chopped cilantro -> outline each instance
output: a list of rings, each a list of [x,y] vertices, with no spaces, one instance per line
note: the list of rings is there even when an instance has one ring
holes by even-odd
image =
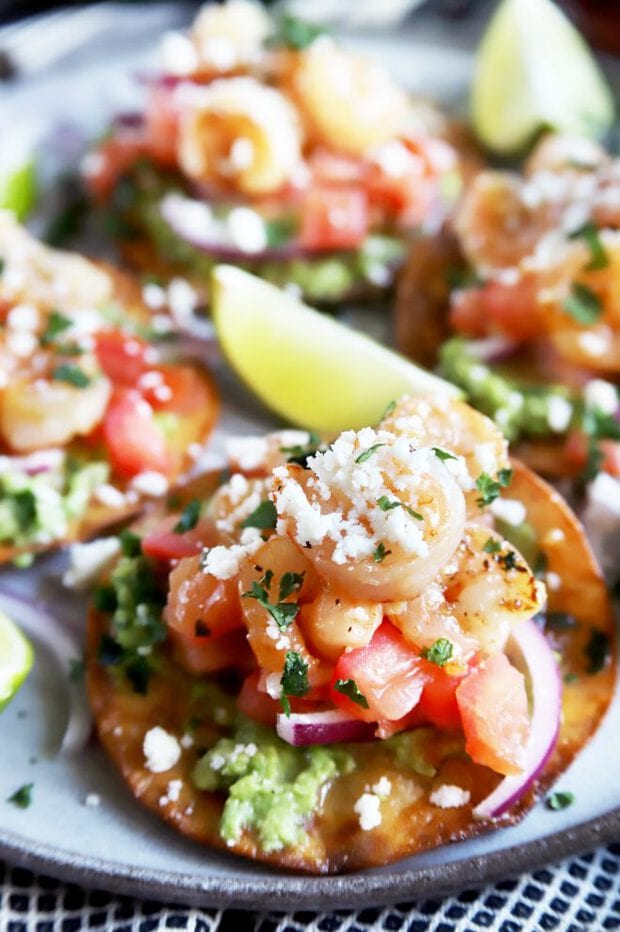
[[[40,336],[40,342],[42,346],[47,346],[55,342],[57,337],[72,325],[72,320],[56,310],[52,310],[47,320],[46,326]]]
[[[148,660],[145,656],[138,655],[125,665],[125,674],[132,686],[135,692],[140,695],[146,695],[148,691],[148,686],[152,672],[152,668]]]
[[[37,512],[35,494],[30,490],[24,489],[12,494],[12,502],[15,519],[21,531],[26,532],[31,529],[36,519]]]
[[[278,218],[265,221],[265,226],[267,241],[267,247],[271,249],[276,249],[290,242],[294,237],[296,230],[296,224],[294,218]]]
[[[287,603],[282,600],[302,587],[304,574],[287,573],[283,574],[280,584],[280,600],[275,604],[270,602],[268,595],[273,577],[273,572],[268,570],[260,581],[253,581],[249,590],[242,594],[242,598],[252,598],[259,602],[269,614],[281,631],[285,631],[296,617],[299,611],[299,605],[295,603]]]
[[[377,443],[372,446],[360,454],[355,460],[355,464],[362,464],[368,460],[379,448],[386,446],[386,443]]]
[[[308,680],[308,665],[301,655],[295,651],[289,650],[286,654],[284,666],[281,681],[281,704],[287,716],[290,715],[290,704],[287,697],[293,696],[300,697],[306,695],[310,688]]]
[[[595,323],[602,313],[602,302],[598,295],[586,285],[580,282],[574,282],[570,293],[563,303],[563,309],[568,314],[577,322],[585,325],[589,325]]]
[[[489,537],[483,546],[483,551],[490,554],[498,554],[501,550],[501,544],[499,541]]]
[[[300,590],[303,584],[305,573],[305,571],[300,574],[292,572],[288,572],[284,573],[280,581],[279,596],[279,600],[283,601],[294,592]]]
[[[382,421],[391,415],[395,411],[397,404],[396,400],[391,400],[387,405],[380,419]]]
[[[439,638],[428,648],[423,649],[421,653],[424,658],[437,666],[442,667],[450,660],[453,654],[453,644],[448,638]]]
[[[307,460],[319,451],[321,443],[321,439],[319,435],[312,431],[309,434],[307,445],[300,444],[287,447],[281,447],[280,452],[288,454],[288,462],[300,465],[304,468],[307,468]]]
[[[518,563],[515,551],[507,550],[508,551],[497,558],[503,565],[505,571],[509,571],[514,570],[518,568]]]
[[[594,271],[606,268],[609,264],[609,259],[600,237],[599,229],[593,222],[589,221],[573,231],[569,235],[569,239],[575,239],[579,238],[583,239],[590,252],[591,258],[585,267],[585,271]]]
[[[477,504],[481,508],[489,505],[498,498],[502,488],[508,487],[512,478],[512,469],[502,469],[498,472],[496,481],[488,473],[484,472],[479,475],[475,483],[476,487],[480,494],[477,500]]]
[[[263,530],[275,529],[277,520],[277,513],[274,505],[268,498],[259,504],[255,510],[242,521],[241,528],[257,528]]]
[[[589,640],[584,650],[585,655],[589,661],[587,672],[592,675],[601,671],[605,666],[610,651],[610,647],[608,635],[596,628],[592,628]]]
[[[435,454],[441,461],[451,460],[455,460],[458,458],[447,451],[437,447],[432,447],[432,449]]]
[[[33,783],[23,785],[10,796],[7,801],[22,809],[28,809],[32,802],[32,793],[34,785]]]
[[[353,702],[362,708],[367,709],[369,708],[369,704],[366,698],[359,689],[356,683],[353,679],[337,679],[334,685],[334,689],[348,698]]]
[[[373,553],[373,558],[374,562],[379,563],[383,561],[387,556],[391,554],[392,550],[386,550],[384,543],[380,542],[377,547]]]
[[[117,598],[113,585],[100,585],[93,591],[93,604],[96,610],[103,613],[110,613],[114,612],[117,606]]]
[[[324,27],[315,23],[306,21],[288,13],[283,13],[279,18],[275,34],[268,40],[268,44],[274,46],[282,46],[297,50],[303,50],[312,44],[320,36],[327,32]]]
[[[117,666],[122,662],[125,652],[122,646],[109,634],[103,634],[100,640],[97,653],[97,661],[104,666]]]
[[[415,511],[409,506],[398,500],[390,500],[387,496],[383,495],[377,500],[377,504],[382,511],[389,511],[399,507],[404,509],[409,515],[419,521],[423,520],[423,515]]]
[[[189,531],[195,528],[200,516],[201,506],[200,500],[194,499],[187,504],[172,531],[176,534],[181,534]]]
[[[123,529],[119,535],[119,541],[123,555],[127,557],[135,557],[141,555],[141,540],[139,536],[128,529]]]
[[[51,376],[52,380],[57,381],[64,382],[78,388],[84,388],[91,384],[91,378],[82,370],[78,367],[66,364],[58,366],[52,370]]]
[[[547,799],[547,807],[552,810],[557,811],[566,809],[574,803],[575,797],[573,793],[566,791],[559,791],[551,794]]]

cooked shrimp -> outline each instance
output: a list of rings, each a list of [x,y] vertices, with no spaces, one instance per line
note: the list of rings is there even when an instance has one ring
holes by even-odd
[[[407,96],[392,80],[386,71],[380,66],[341,48],[328,38],[320,38],[297,56],[291,77],[292,86],[291,91],[307,119],[309,131],[315,141],[354,156],[364,155],[371,148],[396,138],[406,128],[411,109]]]
[[[453,657],[455,661],[467,661],[480,648],[476,638],[466,633],[459,623],[452,606],[447,600],[442,582],[435,579],[418,598],[410,602],[398,603],[394,606],[386,605],[386,614],[389,619],[401,632],[409,643],[419,648],[430,648],[438,639],[447,638],[453,646]]]
[[[609,162],[609,158],[602,147],[594,141],[585,137],[566,134],[547,134],[540,141],[526,161],[524,170],[526,175],[531,176],[542,171],[558,172],[564,170],[586,171],[595,169]]]
[[[258,4],[247,0],[228,0],[224,4],[218,5],[211,3],[205,4],[198,13],[191,32],[191,37],[196,47],[199,63],[216,71],[223,72],[253,64],[260,58],[263,43],[273,29],[269,17]]]
[[[250,479],[236,472],[229,481],[220,486],[210,501],[208,507],[207,517],[214,523],[218,536],[223,544],[232,544],[239,541],[244,527],[244,523],[267,498],[269,483],[263,479],[254,478]]]
[[[183,172],[196,181],[228,187],[247,195],[261,195],[275,192],[288,182],[301,161],[301,128],[294,108],[279,90],[263,85],[250,76],[218,80],[206,87],[186,89],[179,103],[181,112],[178,154]]]
[[[333,591],[325,589],[311,602],[302,606],[299,616],[299,625],[312,649],[320,656],[333,661],[337,660],[343,651],[366,646],[383,620],[383,606],[379,603],[343,597]]]
[[[101,422],[111,395],[111,385],[107,378],[99,376],[92,379],[89,385],[82,388],[44,378],[33,381],[22,378],[13,380],[0,394],[0,436],[16,452],[26,452],[63,445],[75,437],[87,435]]]
[[[479,511],[477,501],[479,494],[475,487],[475,481],[483,472],[494,478],[499,471],[509,466],[507,442],[500,430],[489,418],[462,402],[428,397],[404,397],[382,421],[380,427],[398,436],[406,437],[417,447],[431,447],[439,450],[439,456],[446,454],[454,458],[444,458],[445,466],[453,475],[465,493],[468,511],[476,515]]]
[[[324,452],[318,453],[308,461],[308,470],[291,464],[274,470],[271,496],[279,516],[278,532],[288,534],[307,555],[324,579],[347,596],[376,601],[397,601],[415,598],[450,559],[461,539],[465,520],[465,505],[462,491],[443,463],[429,447],[415,450],[408,437],[396,437],[388,432],[366,428],[360,432],[346,431]]]

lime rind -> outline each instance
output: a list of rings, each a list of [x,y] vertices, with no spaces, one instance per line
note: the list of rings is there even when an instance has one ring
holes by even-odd
[[[481,142],[501,155],[520,152],[542,128],[591,137],[601,137],[614,122],[614,104],[611,91],[601,70],[584,40],[560,10],[549,0],[502,0],[485,32],[478,51],[472,88],[471,107],[473,124]]]
[[[0,712],[12,700],[24,682],[32,667],[34,656],[32,646],[19,629],[4,613],[0,611]]]
[[[377,422],[388,403],[404,394],[429,394],[460,397],[460,389],[429,373],[367,337],[308,307],[292,296],[268,283],[235,267],[220,265],[214,270],[212,286],[212,313],[220,344],[232,367],[269,408],[288,421],[305,428],[326,433],[335,433],[348,428],[356,429]]]

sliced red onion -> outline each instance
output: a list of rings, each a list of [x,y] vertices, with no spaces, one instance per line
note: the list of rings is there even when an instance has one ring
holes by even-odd
[[[480,359],[481,362],[496,362],[508,358],[514,354],[519,347],[518,343],[502,336],[493,336],[482,339],[476,340],[468,340],[466,344],[467,351],[470,355]]]
[[[519,775],[505,777],[490,795],[485,798],[473,811],[474,817],[481,819],[496,818],[505,812],[525,794],[545,765],[555,746],[560,724],[562,686],[558,667],[552,651],[544,635],[532,619],[519,624],[513,629],[508,645],[509,649],[522,664],[531,684],[532,713],[530,737],[526,747],[523,772]]]
[[[10,471],[18,471],[26,474],[32,476],[53,470],[60,467],[64,460],[65,455],[63,451],[58,449],[50,449],[35,452],[26,456],[0,456],[0,474]]]
[[[92,721],[83,685],[70,679],[70,662],[82,656],[83,648],[77,637],[73,636],[50,614],[42,603],[27,600],[22,596],[5,589],[0,589],[0,609],[4,610],[29,637],[33,642],[42,644],[54,658],[61,672],[61,680],[66,686],[69,698],[69,711],[67,723],[59,751],[62,756],[74,754],[83,749],[89,740],[92,728]]]
[[[142,113],[135,111],[118,113],[114,118],[112,125],[113,130],[119,132],[143,130],[145,124],[145,120]]]
[[[337,710],[308,713],[291,713],[288,718],[282,713],[277,716],[276,731],[280,738],[291,745],[296,746],[304,746],[356,741],[364,741],[373,739],[376,725],[372,723],[367,723],[349,716],[345,713]]]

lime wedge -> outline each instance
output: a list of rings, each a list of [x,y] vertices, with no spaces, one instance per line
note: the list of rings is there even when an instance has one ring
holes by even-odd
[[[33,660],[33,651],[31,645],[18,628],[4,613],[0,612],[0,711],[8,704],[17,692],[26,678],[32,666]]]
[[[0,177],[0,209],[10,210],[14,212],[18,220],[23,221],[28,215],[34,206],[36,199],[36,175],[34,161],[28,161],[18,168]]]
[[[502,0],[489,25],[479,47],[473,82],[471,105],[474,128],[484,144],[500,153],[508,154],[520,151],[542,127],[560,131],[595,137],[602,135],[613,124],[614,106],[610,90],[602,73],[585,42],[561,11],[549,0]]]
[[[220,343],[232,367],[267,406],[290,422],[319,432],[334,433],[349,428],[356,429],[376,422],[389,402],[403,394],[434,393],[459,397],[460,392],[455,386],[421,369],[367,337],[306,306],[285,292],[254,276],[232,266],[220,265],[213,271],[212,314]]]

